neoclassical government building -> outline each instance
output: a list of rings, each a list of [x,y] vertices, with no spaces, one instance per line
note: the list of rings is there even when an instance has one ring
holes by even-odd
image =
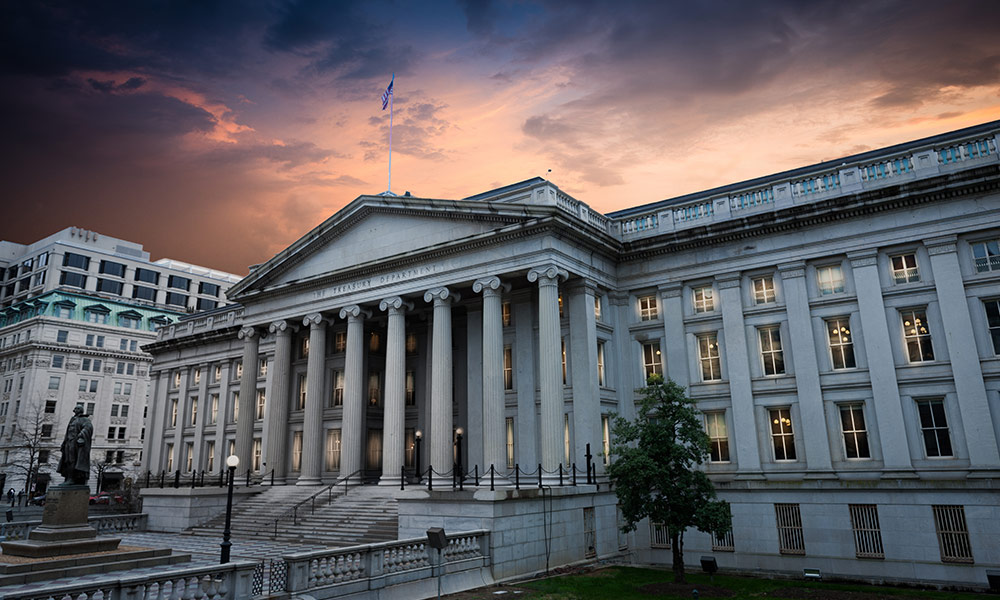
[[[852,576],[985,584],[985,570],[1000,568],[1000,166],[997,151],[1000,121],[603,215],[539,177],[462,199],[383,195],[359,197],[228,290],[233,305],[194,315],[162,328],[147,350],[155,356],[145,461],[151,471],[218,473],[228,454],[279,485],[318,485],[358,471],[377,482],[399,487],[401,475],[431,469],[450,486],[452,466],[461,452],[464,470],[496,471],[498,483],[541,468],[547,484],[585,464],[588,444],[602,480],[612,415],[633,416],[637,390],[651,373],[663,373],[686,387],[702,413],[712,446],[707,471],[732,508],[733,532],[724,537],[689,532],[686,548],[690,562],[711,551],[724,568],[800,572],[806,567]],[[637,562],[670,562],[662,527],[645,523],[633,536],[597,541],[598,554],[629,552]]]

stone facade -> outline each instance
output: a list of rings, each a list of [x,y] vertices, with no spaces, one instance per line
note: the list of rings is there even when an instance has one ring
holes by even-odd
[[[156,382],[145,455],[149,470],[218,471],[229,454],[279,484],[318,485],[358,471],[389,486],[417,472],[447,485],[459,456],[464,470],[495,471],[502,482],[542,470],[543,485],[557,487],[559,472],[583,471],[589,446],[602,482],[610,416],[634,414],[635,391],[650,373],[663,373],[687,387],[703,413],[714,451],[706,469],[733,508],[733,536],[720,540],[691,532],[688,559],[713,551],[724,568],[794,572],[815,566],[838,575],[985,585],[985,569],[1000,566],[994,541],[1000,536],[1000,505],[991,489],[1000,477],[1000,168],[996,122],[603,216],[539,177],[461,200],[362,195],[229,290],[239,306],[162,328],[151,346]],[[599,553],[627,548],[639,561],[668,562],[655,524],[644,524],[629,539],[608,539],[618,524],[602,495],[581,490],[560,501],[571,512],[591,503]],[[571,518],[569,540],[579,538],[584,519]],[[487,510],[501,514],[513,499],[500,499]],[[194,372],[213,374],[193,384]]]

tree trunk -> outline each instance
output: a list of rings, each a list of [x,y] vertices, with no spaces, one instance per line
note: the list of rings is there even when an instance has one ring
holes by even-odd
[[[671,531],[671,542],[673,562],[672,567],[674,578],[674,582],[682,584],[686,583],[684,570],[683,553],[683,536],[676,532]]]

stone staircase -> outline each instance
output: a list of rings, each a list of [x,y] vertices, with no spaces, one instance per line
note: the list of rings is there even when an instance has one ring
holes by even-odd
[[[295,520],[287,513],[291,508],[320,490],[316,488],[290,485],[272,487],[239,503],[233,510],[231,530],[233,536],[246,539],[260,538],[297,543],[321,544],[330,547],[342,547],[397,539],[398,517],[395,488],[371,485],[346,488],[338,486],[331,495],[325,492],[316,498],[314,510],[310,501],[299,507]],[[189,534],[220,537],[226,516],[222,515],[189,530]]]

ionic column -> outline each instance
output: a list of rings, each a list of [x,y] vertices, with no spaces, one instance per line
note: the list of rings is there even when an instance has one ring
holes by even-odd
[[[854,278],[869,374],[880,443],[885,471],[883,478],[913,476],[911,463],[892,350],[892,342],[887,325],[885,308],[877,264],[877,251],[873,249],[860,252],[848,252]]]
[[[323,386],[325,366],[326,332],[328,322],[320,313],[312,313],[303,318],[303,325],[310,327],[309,340],[309,351],[307,363],[307,383],[303,433],[303,445],[301,461],[301,473],[295,485],[317,485],[321,483],[321,475],[323,451],[322,445],[323,423]],[[287,398],[285,404],[287,411]]]
[[[245,326],[240,329],[238,337],[244,341],[242,362],[243,368],[240,384],[239,411],[236,433],[235,453],[239,460],[238,472],[244,472],[252,467],[253,430],[254,426],[254,403],[256,394],[258,369],[260,332],[254,327]]]
[[[169,370],[164,370],[156,374],[152,405],[149,411],[150,414],[143,454],[143,470],[158,471],[164,469],[165,461],[162,457],[165,450],[164,435],[165,414],[167,409],[167,390],[169,383]],[[153,381],[153,372],[149,378]]]
[[[541,405],[540,427],[541,455],[541,463],[548,479],[558,478],[552,473],[557,472],[563,457],[563,438],[564,404],[562,384],[561,345],[561,330],[558,301],[558,286],[560,279],[565,280],[568,276],[567,272],[553,265],[531,269],[527,276],[529,282],[537,282],[539,289],[538,301],[539,327],[539,370]]]
[[[274,365],[270,372],[272,378],[271,401],[267,403],[269,435],[266,460],[273,470],[275,483],[284,483],[287,473],[287,433],[289,398],[289,381],[293,327],[285,319],[270,323],[269,331],[276,336]]]
[[[499,278],[494,276],[475,281],[473,285],[474,292],[483,294],[482,349],[482,411],[483,465],[484,476],[492,465],[497,472],[494,481],[507,479],[502,474],[506,473],[505,406],[505,393],[503,371],[502,293],[510,289],[509,284],[502,284]]]
[[[196,473],[200,470],[204,469],[205,459],[203,455],[204,443],[204,436],[208,413],[208,407],[207,390],[209,377],[208,372],[210,367],[210,363],[201,363],[198,368],[201,369],[202,376],[198,388],[198,409],[197,420],[195,429],[193,471]]]
[[[344,399],[342,417],[342,435],[340,476],[346,476],[362,469],[365,444],[363,432],[364,392],[365,377],[363,372],[364,350],[363,334],[364,320],[371,315],[356,304],[343,308],[340,312],[340,317],[348,321],[344,378]]]
[[[980,359],[977,349],[965,288],[958,259],[955,235],[925,241],[930,257],[943,324],[945,338],[969,454],[970,466],[975,470],[989,471],[990,473],[971,473],[971,477],[994,477],[1000,463],[997,440],[993,427]]]
[[[570,323],[570,355],[573,408],[574,441],[571,464],[575,462],[578,469],[586,471],[586,450],[589,443],[598,473],[604,473],[604,463],[599,457],[602,450],[601,410],[597,366],[597,334],[595,310],[594,311],[596,290],[593,282],[586,280],[577,280],[568,291],[568,307]]]
[[[387,342],[386,349],[385,401],[383,422],[382,455],[383,473],[379,481],[379,485],[399,485],[405,459],[404,450],[405,396],[405,311],[412,310],[413,304],[404,301],[399,295],[382,300],[379,306],[380,310],[388,312]]]
[[[804,437],[810,442],[805,448],[808,478],[833,477],[829,439],[827,431],[822,389],[820,383],[818,362],[805,277],[805,264],[802,260],[777,266],[781,275],[790,331],[795,332],[788,341],[791,348],[800,415]]]
[[[427,291],[424,296],[425,302],[433,302],[431,397],[430,448],[430,466],[440,473],[447,473],[452,470],[454,461],[453,450],[453,382],[451,304],[460,297],[444,286]],[[448,481],[451,477],[433,475],[437,480]]]

